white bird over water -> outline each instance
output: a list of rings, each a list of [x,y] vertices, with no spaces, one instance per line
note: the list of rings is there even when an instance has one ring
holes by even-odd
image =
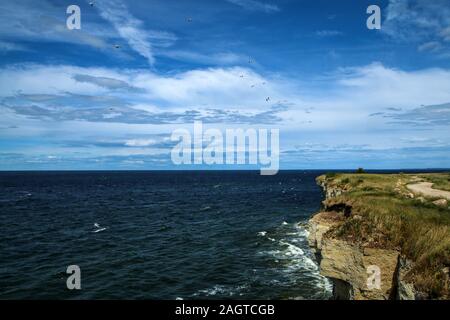
[[[97,233],[103,231],[107,229],[106,227],[101,227],[98,223],[94,223],[94,227],[97,229],[92,232]]]

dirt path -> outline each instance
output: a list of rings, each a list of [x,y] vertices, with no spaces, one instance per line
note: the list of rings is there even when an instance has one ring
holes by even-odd
[[[419,183],[407,185],[408,189],[415,193],[419,193],[425,196],[434,197],[444,198],[448,200],[450,200],[450,192],[441,190],[435,189],[432,188],[433,183],[427,182],[421,182]]]

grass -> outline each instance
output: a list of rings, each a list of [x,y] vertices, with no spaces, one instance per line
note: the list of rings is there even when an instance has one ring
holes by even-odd
[[[402,254],[414,262],[414,266],[407,276],[415,285],[416,289],[427,294],[429,298],[449,298],[448,281],[442,269],[450,267],[450,209],[436,206],[430,201],[434,199],[411,198],[411,192],[407,189],[406,185],[420,179],[434,183],[434,188],[450,190],[449,172],[440,174],[422,174],[418,175],[402,174],[340,174],[320,176],[318,180],[326,180],[328,186],[336,187],[347,191],[340,196],[327,200],[324,205],[329,206],[344,203],[352,207],[351,217],[345,220],[341,225],[330,231],[330,235],[348,240],[361,242],[368,246],[401,250]],[[363,219],[354,219],[359,215]]]

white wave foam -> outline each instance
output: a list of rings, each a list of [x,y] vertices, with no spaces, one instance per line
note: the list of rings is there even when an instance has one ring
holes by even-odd
[[[101,227],[98,223],[94,223],[94,227],[97,229],[91,232],[96,233],[104,231],[108,228],[106,227]]]
[[[277,230],[280,234],[275,232],[273,238],[266,237],[274,243],[271,249],[260,252],[259,254],[271,256],[276,266],[272,267],[283,276],[282,282],[286,285],[297,286],[300,280],[299,274],[304,274],[310,284],[317,288],[317,299],[332,293],[332,285],[330,281],[321,275],[319,267],[315,260],[314,254],[309,249],[307,242],[307,238],[309,233],[305,226],[300,224],[291,224],[285,232],[280,226]],[[288,225],[287,221],[283,221],[282,226]]]
[[[204,289],[200,290],[193,294],[193,296],[214,296],[218,295],[227,296],[233,296],[237,294],[242,295],[240,292],[248,287],[247,285],[242,285],[234,287],[222,285],[216,285],[213,287],[208,289]]]
[[[285,246],[287,246],[287,248],[288,249],[284,250],[286,256],[293,256],[304,255],[304,251],[300,248],[294,245],[287,242],[281,241],[279,241],[279,243]]]

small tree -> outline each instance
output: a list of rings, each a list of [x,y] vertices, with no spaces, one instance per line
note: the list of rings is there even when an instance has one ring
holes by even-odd
[[[362,168],[358,168],[356,172],[356,173],[360,174],[365,173],[364,169]]]

